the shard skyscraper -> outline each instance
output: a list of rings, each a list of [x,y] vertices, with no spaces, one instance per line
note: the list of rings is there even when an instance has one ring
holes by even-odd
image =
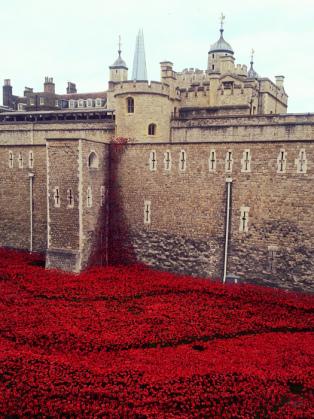
[[[146,61],[145,53],[144,40],[143,30],[141,29],[140,29],[137,36],[133,63],[132,80],[148,80],[147,76]]]

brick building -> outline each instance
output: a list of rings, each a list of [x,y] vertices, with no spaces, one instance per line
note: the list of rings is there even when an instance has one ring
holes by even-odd
[[[314,273],[314,228],[312,191],[314,171],[314,114],[287,114],[287,95],[284,88],[284,76],[276,76],[276,83],[256,73],[252,56],[250,66],[235,64],[234,50],[226,41],[221,27],[219,40],[209,48],[206,70],[189,68],[177,73],[169,61],[161,62],[161,81],[152,82],[142,79],[146,77],[145,55],[142,31],[138,36],[132,80],[128,80],[128,68],[119,51],[117,60],[110,67],[108,90],[96,93],[78,94],[74,83],[69,83],[66,95],[56,95],[52,78],[46,78],[43,92],[36,93],[26,88],[23,97],[14,96],[9,80],[4,81],[4,112],[0,112],[0,246],[46,252],[46,266],[78,272],[93,264],[142,262],[161,269],[197,275],[224,278],[231,273],[245,279],[295,288],[312,289]],[[127,139],[127,145],[115,145],[119,138]]]

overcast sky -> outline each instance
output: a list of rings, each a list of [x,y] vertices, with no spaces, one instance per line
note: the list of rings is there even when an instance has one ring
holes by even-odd
[[[45,75],[54,77],[58,94],[65,92],[67,81],[77,82],[78,92],[107,90],[109,67],[117,57],[118,35],[122,36],[122,56],[127,63],[131,74],[136,34],[141,27],[144,31],[148,76],[150,80],[159,80],[159,61],[172,60],[176,72],[188,67],[206,68],[208,47],[219,38],[219,17],[222,11],[226,15],[224,36],[234,49],[237,63],[249,65],[251,48],[255,50],[255,70],[262,76],[274,80],[274,75],[285,75],[285,87],[289,97],[289,112],[314,112],[314,0],[264,0],[257,2],[250,0],[220,0],[216,2],[207,0],[161,0],[157,1],[141,0],[49,0],[1,0],[1,79],[11,78],[15,94],[22,94],[25,85],[41,91]]]

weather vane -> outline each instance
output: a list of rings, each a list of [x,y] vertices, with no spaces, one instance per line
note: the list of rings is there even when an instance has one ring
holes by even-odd
[[[254,55],[255,51],[253,48],[251,51],[251,62],[253,62]]]
[[[121,35],[119,35],[119,51],[118,49],[120,55],[121,51]]]
[[[221,25],[221,30],[223,30],[224,20],[225,20],[225,16],[222,12],[221,15],[220,19]]]

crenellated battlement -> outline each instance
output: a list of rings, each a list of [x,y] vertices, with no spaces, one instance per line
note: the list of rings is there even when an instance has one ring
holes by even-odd
[[[176,77],[179,84],[186,84],[196,82],[205,82],[210,80],[210,75],[211,73],[206,70],[201,70],[197,68],[187,68],[180,72],[176,73]]]
[[[114,96],[129,94],[154,94],[166,96],[170,96],[170,88],[169,84],[161,82],[154,81],[148,82],[150,81],[134,81],[128,80],[130,81],[125,81],[114,86]]]

